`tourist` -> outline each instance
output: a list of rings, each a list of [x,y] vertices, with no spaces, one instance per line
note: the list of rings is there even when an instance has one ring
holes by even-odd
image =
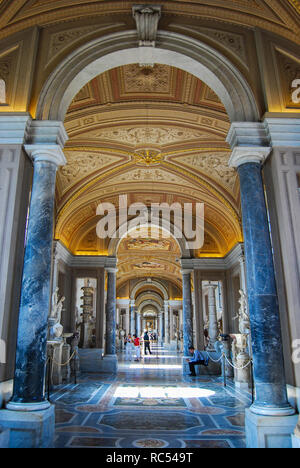
[[[192,345],[189,349],[190,354],[194,355],[193,356],[191,360],[187,359],[188,364],[189,362],[190,373],[191,371],[190,376],[194,377],[196,376],[195,367],[197,365],[201,365],[208,366],[209,358],[208,354],[206,355],[198,350],[196,350]]]
[[[124,338],[125,350],[125,358],[126,362],[127,360],[132,361],[133,356],[134,348],[133,340],[131,334],[128,334],[127,337]]]
[[[134,345],[136,354],[136,358],[135,361],[140,361],[141,355],[140,345],[140,341],[139,337],[136,336],[138,335],[133,335],[134,341]]]
[[[144,354],[147,355],[147,351],[148,349],[150,356],[152,353],[150,347],[150,341],[149,336],[147,331],[146,330],[143,338],[144,342]]]

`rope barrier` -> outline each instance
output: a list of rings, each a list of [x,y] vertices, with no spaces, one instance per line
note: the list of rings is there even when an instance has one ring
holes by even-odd
[[[218,360],[214,360],[207,351],[206,351],[209,358],[212,362],[217,363],[221,361],[223,357],[223,355],[221,355],[221,356]]]
[[[228,359],[226,355],[225,354],[225,359],[229,365],[233,368],[237,370],[242,370],[246,368],[251,364],[252,360],[249,360],[247,364],[244,366],[240,367],[234,366],[235,365],[231,363]]]
[[[62,364],[57,362],[56,360],[51,357],[49,359],[54,363],[60,367],[63,367],[69,364],[75,355],[76,353],[77,355],[77,351],[75,350],[70,357],[67,362]]]

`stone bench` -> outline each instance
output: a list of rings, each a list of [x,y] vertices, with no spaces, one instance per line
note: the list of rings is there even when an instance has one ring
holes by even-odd
[[[196,375],[203,376],[203,375],[210,376],[218,376],[222,375],[222,361],[221,361],[217,363],[213,362],[210,358],[208,365],[209,366],[199,365],[195,366],[195,369]],[[183,375],[189,375],[190,373],[189,365],[186,361],[187,357],[184,357],[182,361],[183,369]],[[210,352],[209,355],[213,358],[211,359],[217,360],[220,358],[221,354],[216,352]],[[207,355],[207,354],[204,350],[202,354]]]

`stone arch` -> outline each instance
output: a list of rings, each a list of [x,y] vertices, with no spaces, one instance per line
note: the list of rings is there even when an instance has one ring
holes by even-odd
[[[160,228],[174,238],[179,247],[181,252],[181,256],[184,258],[190,258],[190,250],[188,249],[187,242],[182,233],[176,226],[172,225],[172,227],[174,234],[161,225],[161,220],[153,218],[150,223],[146,223],[139,226],[143,228],[146,227],[150,228],[151,226],[155,227]],[[127,229],[126,231],[121,237],[119,233],[125,231],[123,228],[125,226],[123,225],[118,228],[116,232],[112,237],[109,244],[108,249],[108,256],[117,256],[118,249],[123,239],[132,231],[136,230],[136,226]]]
[[[157,47],[137,47],[137,32],[132,30],[119,32],[95,39],[83,45],[74,51],[60,63],[48,78],[40,94],[36,111],[36,118],[42,120],[54,120],[63,121],[68,108],[72,100],[82,87],[95,77],[110,69],[134,63],[154,63],[163,64],[180,68],[192,74],[211,87],[224,104],[231,121],[258,121],[260,116],[256,100],[249,84],[241,73],[227,58],[210,46],[193,38],[173,32],[159,31],[157,37]]]
[[[160,282],[153,280],[149,281],[145,280],[138,282],[134,287],[131,292],[130,297],[131,300],[134,300],[135,298],[136,293],[144,286],[148,286],[150,287],[151,285],[155,287],[161,291],[163,295],[165,301],[167,301],[169,300],[169,296],[167,290]]]
[[[163,306],[163,300],[161,296],[156,292],[154,292],[153,290],[149,292],[145,291],[144,291],[140,294],[139,294],[135,300],[135,304],[137,304],[137,307],[140,307],[141,303],[144,301],[146,297],[150,295],[152,297],[149,300],[152,300],[159,304],[162,308]],[[146,299],[147,300],[149,299]]]
[[[157,309],[157,313],[159,313],[160,309],[160,304],[157,302],[153,300],[149,300],[141,303],[139,307],[139,313],[141,313],[142,309],[147,306],[150,305]]]

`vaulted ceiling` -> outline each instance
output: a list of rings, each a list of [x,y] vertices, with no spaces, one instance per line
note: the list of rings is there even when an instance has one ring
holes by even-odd
[[[225,141],[230,125],[224,106],[214,92],[206,85],[190,74],[178,69],[163,65],[151,67],[140,67],[138,63],[110,70],[90,81],[74,98],[65,119],[65,126],[70,138],[65,148],[68,164],[59,170],[56,197],[57,211],[56,238],[61,240],[74,254],[107,255],[109,251],[109,241],[97,238],[96,225],[100,218],[95,215],[99,203],[110,202],[119,208],[119,195],[128,195],[128,205],[141,202],[149,206],[153,203],[205,203],[205,235],[203,247],[191,253],[196,257],[225,256],[236,243],[241,241],[239,186],[236,172],[227,166],[231,150]],[[118,251],[119,267],[118,280],[147,277],[158,277],[178,283],[180,276],[180,265],[178,261],[181,255],[178,245],[173,239],[153,239],[146,231],[136,239],[122,240]]]

